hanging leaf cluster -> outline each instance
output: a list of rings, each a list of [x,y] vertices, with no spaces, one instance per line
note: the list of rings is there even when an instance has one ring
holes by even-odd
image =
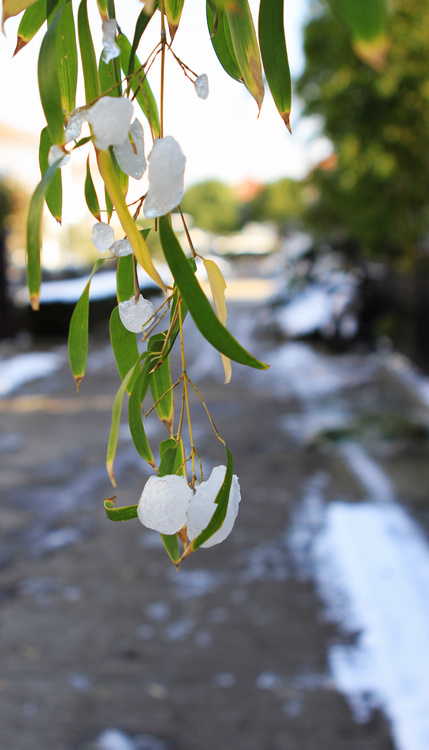
[[[209,94],[206,74],[196,75],[173,51],[172,45],[182,17],[184,0],[154,0],[145,3],[136,20],[133,38],[128,39],[119,29],[113,0],[81,0],[74,8],[72,0],[2,0],[3,22],[21,12],[15,55],[45,26],[38,61],[38,83],[46,124],[40,135],[39,161],[42,177],[31,199],[27,224],[27,279],[32,309],[38,310],[41,279],[42,216],[44,207],[61,223],[63,197],[61,172],[77,148],[88,152],[82,190],[86,205],[95,222],[92,238],[97,249],[108,254],[96,262],[72,316],[68,342],[71,369],[79,392],[87,366],[90,287],[93,277],[107,263],[116,264],[117,304],[110,317],[110,338],[121,383],[113,401],[110,433],[107,442],[106,468],[112,484],[116,489],[114,467],[121,415],[127,401],[129,431],[137,453],[153,472],[135,506],[116,506],[116,495],[103,503],[107,517],[114,522],[139,518],[145,525],[160,532],[167,553],[175,565],[197,549],[221,542],[230,532],[239,508],[240,492],[232,455],[220,436],[200,391],[190,378],[186,366],[183,323],[188,313],[205,340],[220,353],[227,383],[232,376],[231,362],[262,370],[268,367],[244,348],[226,328],[225,282],[215,261],[202,257],[211,290],[213,306],[195,276],[197,258],[189,231],[183,223],[190,250],[184,251],[171,225],[171,212],[181,207],[185,158],[175,138],[163,135],[165,57],[171,54],[203,100]],[[248,0],[206,0],[208,39],[226,73],[247,88],[261,110],[265,79],[281,117],[289,130],[292,88],[285,35],[283,0],[260,0],[256,31]],[[331,0],[332,7],[349,25],[356,50],[372,64],[381,64],[386,45],[386,17],[384,0]],[[202,464],[194,439],[189,405],[190,393],[196,394],[216,436],[226,448],[226,465],[214,468],[208,480],[203,477]],[[146,243],[149,232],[158,232],[161,247],[173,281],[167,285]],[[156,311],[140,292],[138,268],[142,268],[158,287],[163,299]],[[104,42],[101,56],[96,53],[88,12],[88,3],[97,4]],[[129,179],[139,180],[147,168],[149,188],[132,207],[127,201]],[[168,434],[157,448],[150,443],[145,426],[148,418],[158,418]],[[159,96],[154,94],[149,81],[152,64],[159,58],[161,71]],[[159,24],[159,41],[153,50],[147,47],[145,32],[149,25]],[[171,350],[176,343],[182,370],[172,378]],[[76,101],[79,61],[83,75],[84,101]],[[115,213],[124,236],[116,240],[110,222]],[[138,224],[141,211],[152,226],[143,231]],[[104,186],[104,193],[96,192],[96,170]],[[145,133],[153,142],[146,160]]]

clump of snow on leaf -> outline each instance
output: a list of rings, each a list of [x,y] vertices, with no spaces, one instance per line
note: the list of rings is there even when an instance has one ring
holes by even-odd
[[[164,138],[156,139],[151,152],[148,157],[149,167],[149,189],[144,204],[144,214],[146,218],[155,218],[167,214],[179,204],[184,194],[184,174],[186,159],[177,141],[171,135]]]
[[[110,62],[113,58],[119,57],[121,51],[120,48],[116,42],[116,36],[117,22],[113,19],[105,19],[102,23],[103,39],[102,37],[103,47],[103,59],[106,64]]]
[[[154,309],[152,303],[140,294],[137,302],[134,296],[127,300],[119,303],[119,316],[122,323],[127,330],[134,333],[140,333],[145,325],[154,316]]]
[[[108,224],[103,222],[97,222],[92,229],[92,234],[91,239],[94,245],[100,253],[104,252],[110,248],[114,240],[114,231],[112,227]]]
[[[86,122],[87,117],[86,114],[78,109],[76,109],[71,112],[68,123],[65,129],[65,143],[67,144],[74,140],[78,140],[80,136],[83,123]]]
[[[225,479],[226,466],[217,466],[213,470],[208,480],[201,483],[192,498],[187,513],[187,530],[188,536],[191,541],[198,537],[203,530],[207,527],[218,506],[215,502],[216,497]],[[221,527],[205,542],[200,546],[205,548],[210,547],[223,541],[231,532],[237,516],[241,497],[238,477],[234,475],[232,480],[226,517]]]
[[[163,534],[173,534],[179,531],[186,522],[186,513],[193,494],[184,476],[168,475],[163,477],[152,476],[148,479],[138,504],[137,512],[140,520],[146,527],[157,531]]]
[[[208,78],[206,74],[200,74],[196,79],[194,83],[195,90],[198,97],[204,100],[206,100],[208,96],[209,92]]]
[[[52,145],[49,150],[48,155],[48,165],[51,166],[60,159],[63,159],[58,166],[61,167],[68,163],[70,159],[70,154],[66,152],[60,147],[56,145]]]
[[[128,239],[121,239],[114,242],[110,247],[111,252],[117,257],[123,257],[132,254],[133,252],[131,245]]]
[[[87,118],[92,128],[95,138],[95,144],[98,149],[103,150],[107,149],[110,145],[115,146],[119,146],[123,144],[128,137],[133,110],[132,102],[128,99],[123,97],[122,98],[106,96],[98,100],[87,112]]]
[[[141,179],[146,169],[147,165],[144,153],[144,137],[143,128],[140,122],[136,118],[129,128],[129,132],[135,147],[134,151],[129,136],[125,140],[121,145],[114,146],[113,150],[117,161],[120,167],[124,173],[136,179]]]

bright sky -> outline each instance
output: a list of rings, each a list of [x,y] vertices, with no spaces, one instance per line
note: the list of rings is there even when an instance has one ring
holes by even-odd
[[[174,60],[170,59],[167,69],[166,118],[165,133],[173,135],[178,140],[187,158],[186,185],[212,177],[235,184],[246,179],[268,181],[287,176],[302,177],[313,164],[327,153],[327,145],[310,137],[315,128],[308,122],[299,122],[297,103],[292,113],[293,136],[288,133],[275,108],[268,90],[258,119],[256,104],[243,86],[232,80],[220,67],[209,40],[203,0],[186,0],[181,23],[174,42],[175,53],[197,74],[206,73],[209,79],[210,94],[206,102],[197,98],[193,87]],[[45,122],[38,96],[37,73],[37,57],[41,34],[12,60],[16,40],[17,18],[6,21],[6,38],[0,36],[0,64],[2,72],[2,106],[0,122],[17,129],[38,135]],[[307,7],[301,0],[291,0],[286,5],[285,24],[292,75],[296,77],[302,69],[303,61],[300,32]],[[118,4],[118,20],[124,33],[132,39],[135,20],[142,6],[138,0]],[[139,54],[142,61],[152,47],[146,46],[146,40],[150,29],[154,46],[160,35],[154,18],[144,35],[145,45]],[[158,72],[155,67],[150,81],[155,94],[158,84]],[[255,18],[259,0],[249,0]],[[97,51],[101,51],[101,40],[93,33]],[[95,29],[100,28],[99,20],[95,14]],[[33,166],[37,166],[37,154],[35,154]],[[77,103],[84,103],[82,93]],[[5,158],[0,170],[5,170]],[[27,161],[26,169],[32,172]]]

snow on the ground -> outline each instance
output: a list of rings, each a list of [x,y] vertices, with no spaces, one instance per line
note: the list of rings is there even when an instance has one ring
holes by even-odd
[[[339,690],[347,697],[357,721],[366,721],[374,708],[382,709],[391,722],[393,737],[398,750],[426,750],[429,746],[429,568],[429,544],[418,526],[397,502],[389,479],[360,446],[350,445],[343,451],[349,466],[359,478],[368,499],[360,503],[333,502],[326,505],[323,500],[324,488],[320,481],[310,483],[290,535],[291,545],[302,572],[302,563],[315,579],[318,590],[325,604],[327,616],[337,622],[344,631],[357,636],[352,646],[338,643],[329,648],[328,659],[333,679]]]
[[[62,356],[56,353],[50,352],[32,352],[17,355],[7,360],[0,360],[0,396],[3,397],[16,390],[22,385],[33,380],[49,376],[58,369],[62,365],[64,360]]]

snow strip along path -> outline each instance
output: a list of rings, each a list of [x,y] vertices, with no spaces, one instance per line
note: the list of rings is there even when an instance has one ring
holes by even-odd
[[[397,504],[389,478],[358,444],[344,445],[344,456],[351,469],[355,472],[368,495],[368,501],[357,503],[333,502],[320,509],[319,525],[309,549],[312,572],[329,615],[349,633],[358,633],[354,645],[335,644],[331,647],[328,656],[332,676],[338,689],[347,697],[357,721],[367,721],[373,708],[380,708],[390,720],[394,739],[398,750],[429,750],[429,545],[423,534],[404,509]],[[297,528],[292,535],[296,538]]]

